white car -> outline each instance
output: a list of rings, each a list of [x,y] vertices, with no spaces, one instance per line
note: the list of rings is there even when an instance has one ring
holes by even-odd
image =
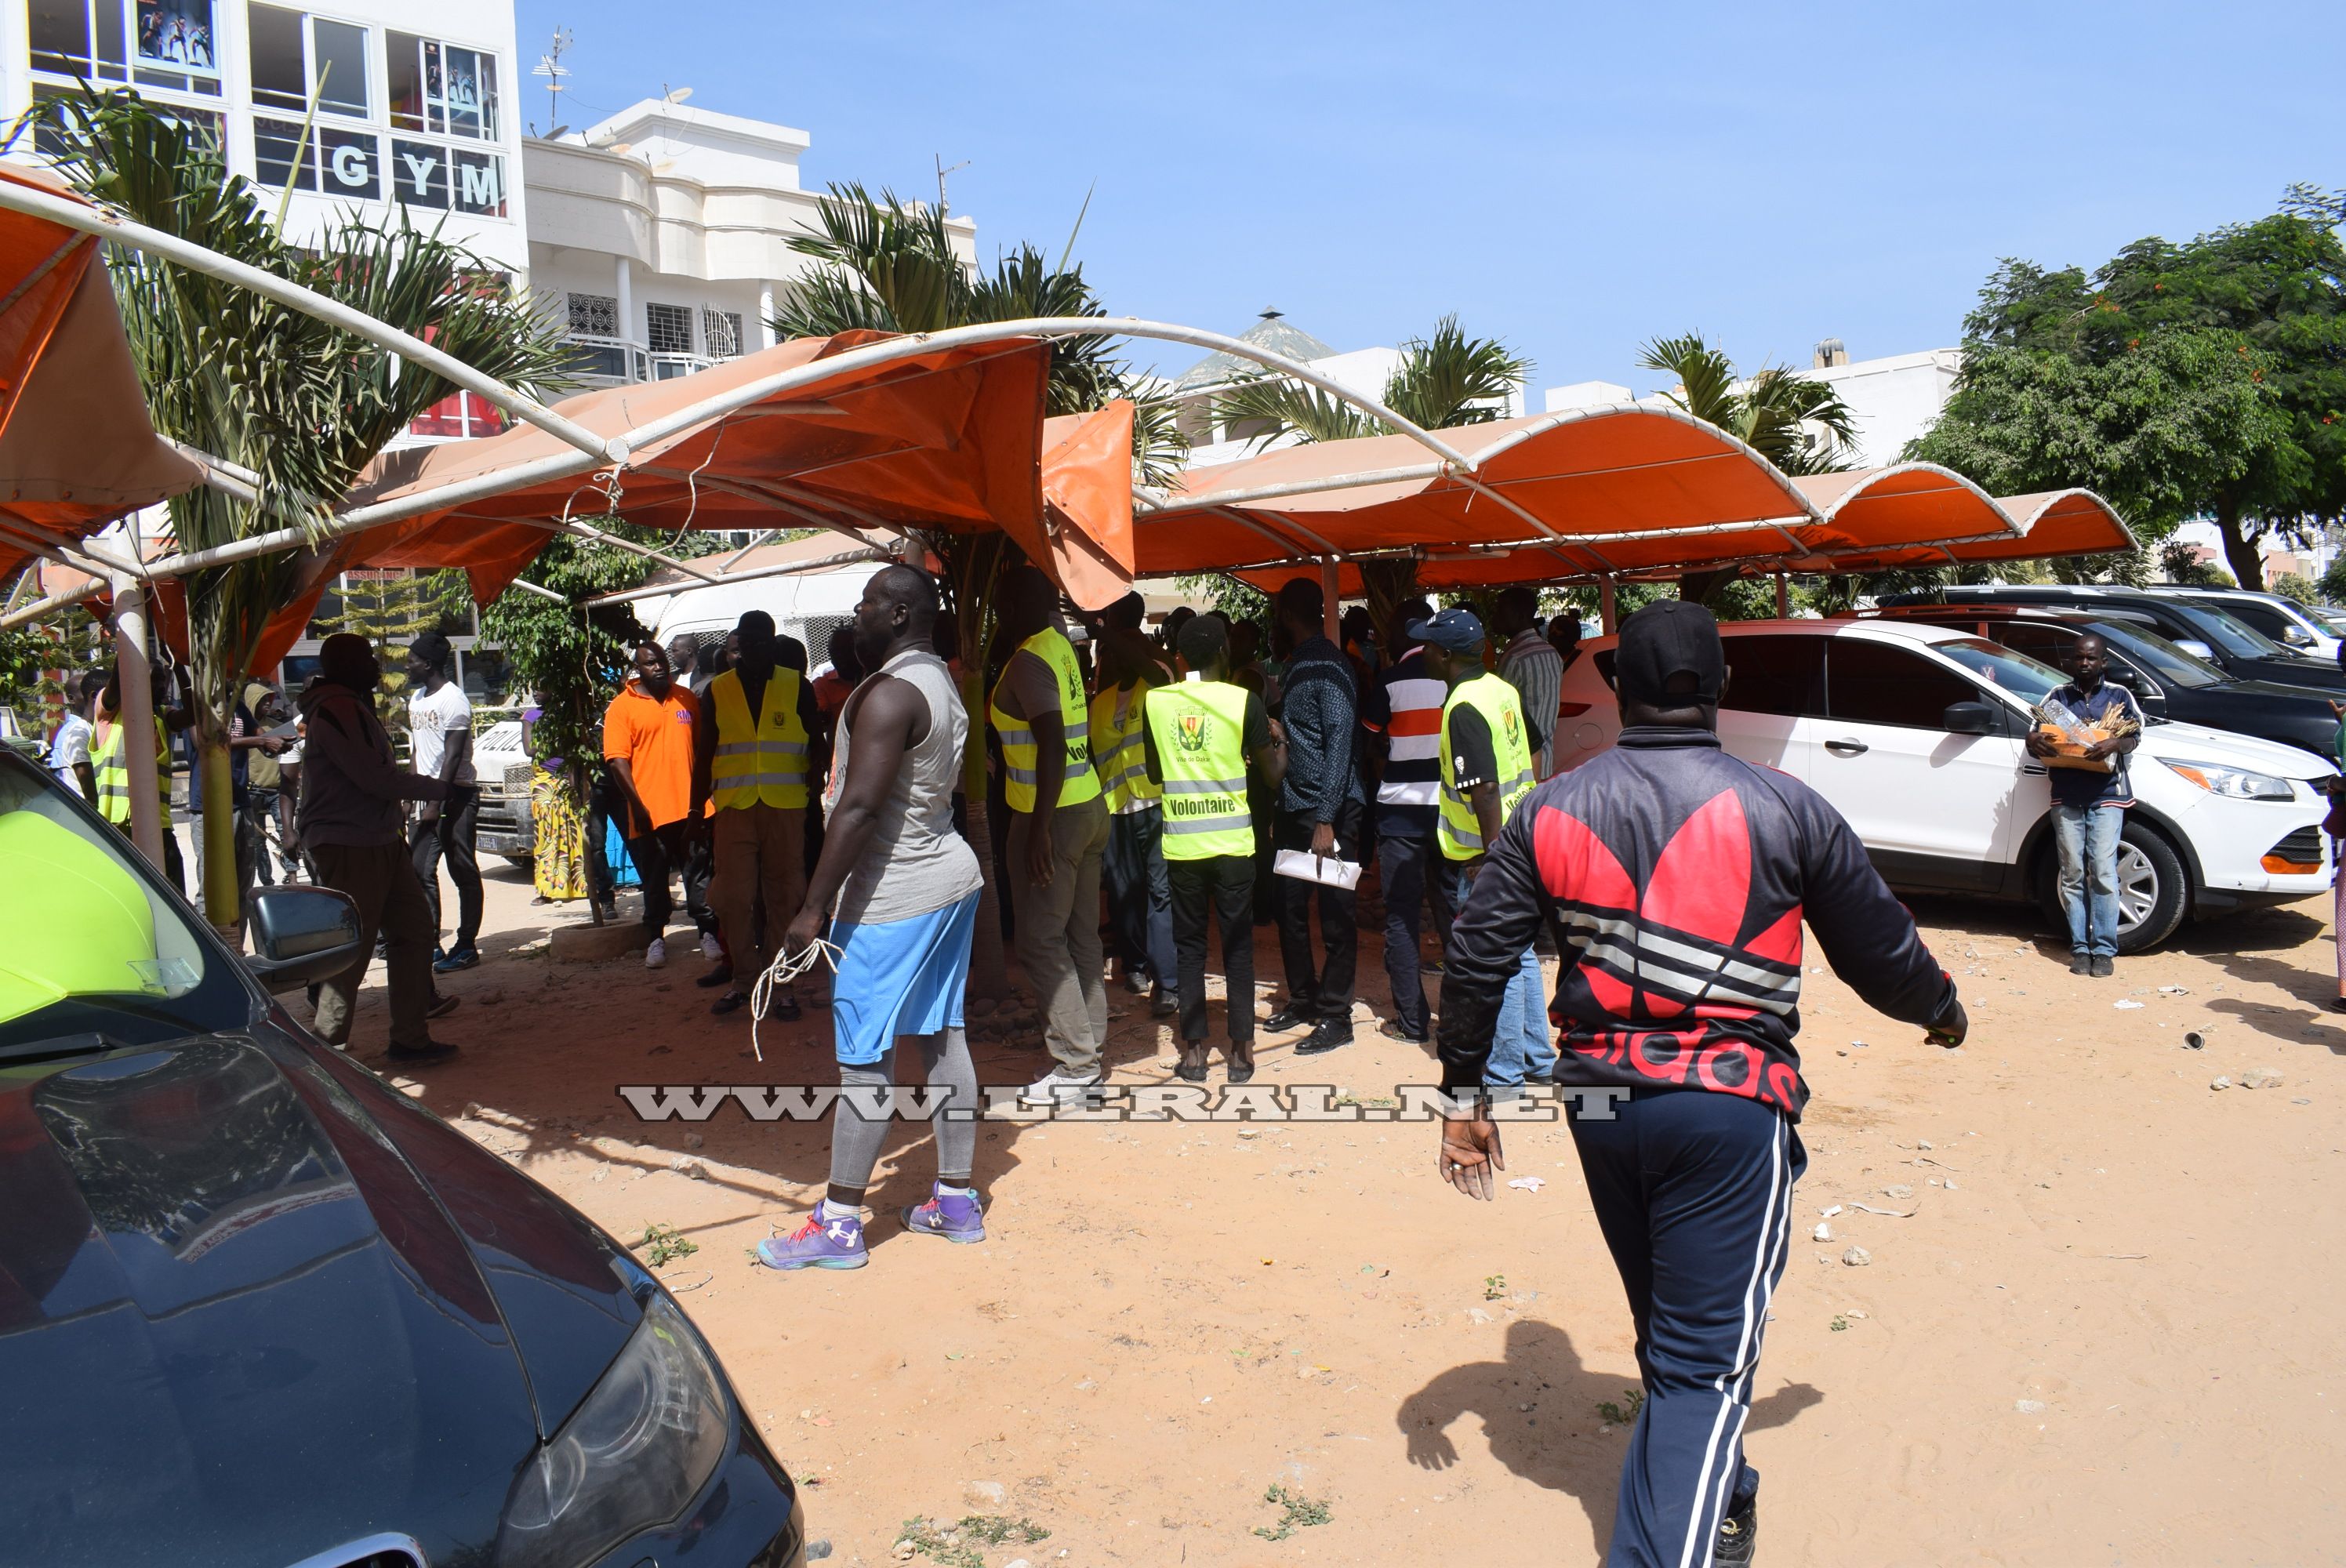
[[[2290,652],[2331,661],[2338,658],[2341,637],[2337,625],[2315,606],[2303,605],[2283,596],[2249,590],[2190,587],[2158,585],[2142,590],[2153,596],[2198,601],[2221,610],[2246,624]]]
[[[1729,753],[1805,780],[1851,821],[1887,881],[1902,888],[2052,902],[2054,857],[2046,769],[2023,748],[2033,709],[2066,676],[2002,646],[1948,628],[1879,622],[1785,620],[1722,625],[1730,675],[1719,714],[1719,733]],[[2153,721],[2129,760],[2135,807],[2127,812],[2118,855],[2121,951],[2135,952],[2163,941],[2188,917],[2301,899],[2329,888],[2332,867],[2321,822],[2334,767],[2296,748],[2184,724]],[[1616,638],[1590,642],[1564,677],[1556,758],[1566,769],[1611,746],[1621,726],[1609,678]]]

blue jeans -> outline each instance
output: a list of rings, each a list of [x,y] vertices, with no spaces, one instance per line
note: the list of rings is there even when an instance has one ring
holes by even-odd
[[[2119,914],[2115,855],[2123,822],[2122,808],[2055,804],[2052,809],[2058,857],[2057,890],[2068,924],[2073,952],[2099,957],[2115,957]]]
[[[1487,1088],[1517,1092],[1527,1080],[1551,1081],[1558,1060],[1553,1032],[1547,1023],[1545,987],[1536,951],[1526,949],[1503,995],[1483,1080]]]
[[[1506,985],[1495,1022],[1491,1051],[1483,1074],[1486,1088],[1516,1092],[1529,1080],[1552,1081],[1558,1057],[1554,1031],[1547,1021],[1545,985],[1536,951],[1528,946],[1520,957],[1518,968]],[[1471,874],[1464,881],[1456,906],[1463,909],[1472,883]]]

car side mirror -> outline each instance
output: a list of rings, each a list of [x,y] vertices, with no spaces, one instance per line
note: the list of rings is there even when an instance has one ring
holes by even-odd
[[[359,913],[353,901],[344,893],[314,886],[253,889],[247,896],[248,928],[253,952],[244,961],[249,971],[273,994],[331,977],[349,968],[362,954]]]
[[[2176,646],[2200,658],[2212,661],[2215,656],[2211,646],[2200,639],[2177,639]]]
[[[1985,735],[1996,733],[1999,728],[1995,710],[1984,702],[1966,701],[1949,705],[1943,712],[1943,728],[1949,733],[1967,735]]]
[[[2141,687],[2140,676],[2132,669],[2111,666],[2105,670],[2105,678],[2109,684],[2119,687],[2139,695]]]

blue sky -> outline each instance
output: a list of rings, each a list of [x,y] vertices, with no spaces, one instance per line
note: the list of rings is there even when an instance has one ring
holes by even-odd
[[[1095,181],[1076,253],[1112,311],[1236,332],[1270,305],[1341,351],[1401,341],[1454,310],[1471,331],[1497,334],[1536,360],[1534,387],[1598,378],[1651,390],[1637,348],[1655,335],[1698,329],[1748,368],[1771,359],[1804,365],[1817,339],[1839,335],[1859,358],[1953,344],[1981,282],[2001,256],[2089,264],[2147,233],[2179,237],[2270,210],[2290,180],[2346,186],[2336,63],[2346,56],[2346,5],[1576,5],[1008,4],[719,5],[704,0],[518,0],[521,56],[531,65],[558,22],[572,28],[570,125],[688,84],[696,107],[780,121],[811,132],[805,183],[853,179],[933,195],[933,156],[971,165],[951,178],[953,209],[977,219],[981,254],[1030,238],[1056,257]],[[518,107],[545,128],[543,79],[523,76]],[[1178,371],[1194,353],[1142,347],[1136,358]]]

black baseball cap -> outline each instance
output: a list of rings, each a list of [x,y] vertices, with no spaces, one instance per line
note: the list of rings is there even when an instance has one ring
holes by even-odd
[[[1486,640],[1484,624],[1472,611],[1462,607],[1445,608],[1427,619],[1411,622],[1405,626],[1406,636],[1419,642],[1431,644],[1452,653],[1471,655],[1480,653]]]
[[[1703,606],[1664,598],[1637,610],[1622,624],[1615,657],[1615,686],[1620,697],[1659,708],[1716,703],[1722,692],[1725,670],[1723,646],[1714,616]]]

